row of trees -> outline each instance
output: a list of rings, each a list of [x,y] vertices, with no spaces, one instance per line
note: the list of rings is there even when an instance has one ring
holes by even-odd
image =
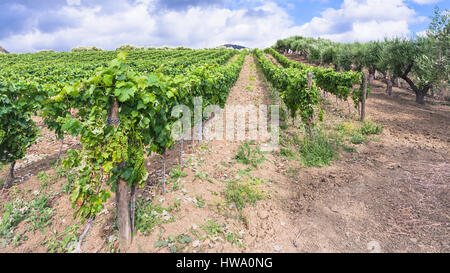
[[[438,89],[448,86],[449,80],[449,60],[450,38],[449,10],[441,11],[436,7],[435,13],[426,35],[407,38],[397,38],[365,43],[337,43],[324,39],[307,38],[299,36],[292,37],[284,40],[279,40],[274,47],[278,50],[291,50],[300,55],[307,57],[309,61],[319,65],[331,66],[340,71],[348,71],[352,70],[361,71],[366,68],[369,72],[370,79],[373,79],[376,71],[382,73],[388,85],[388,93],[391,93],[393,81],[398,78],[405,80],[416,95],[416,102],[424,104],[424,99],[432,87]]]

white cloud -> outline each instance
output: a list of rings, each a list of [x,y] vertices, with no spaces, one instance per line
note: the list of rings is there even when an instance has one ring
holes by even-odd
[[[68,6],[63,8],[58,12],[78,22],[77,26],[60,30],[50,33],[43,33],[36,27],[24,34],[10,36],[0,41],[3,46],[15,52],[27,52],[55,48],[70,48],[82,45],[94,45],[106,49],[113,49],[122,44],[132,44],[144,46],[160,46],[164,45],[173,46],[182,45],[196,48],[213,47],[226,43],[235,43],[250,47],[266,47],[272,45],[281,37],[287,37],[297,33],[298,28],[292,27],[293,23],[287,13],[276,4],[271,2],[263,3],[258,7],[252,9],[253,15],[247,8],[233,9],[214,7],[205,8],[195,7],[182,11],[176,11],[154,12],[153,0],[139,0],[136,5],[126,4],[123,9],[114,13],[101,13],[100,7],[94,8],[86,8],[82,6]]]
[[[431,4],[436,3],[442,1],[440,0],[413,0],[413,2],[423,5],[427,4]]]
[[[80,5],[81,4],[81,0],[67,0],[67,4],[70,5]]]
[[[339,9],[328,9],[323,12],[321,17],[316,17],[299,28],[302,35],[327,38],[337,41],[347,42],[352,41],[359,41],[363,42],[371,40],[379,40],[387,37],[402,36],[406,36],[411,34],[408,24],[416,22],[423,21],[424,17],[418,17],[413,9],[408,8],[403,0],[345,0]]]
[[[106,49],[113,49],[122,44],[133,44],[141,46],[176,46],[180,45],[197,48],[214,47],[226,43],[233,43],[251,47],[265,47],[273,45],[278,39],[298,35],[328,38],[337,41],[367,41],[386,37],[411,35],[409,25],[424,19],[417,16],[414,10],[407,7],[404,0],[344,0],[339,9],[327,9],[318,17],[301,26],[295,26],[287,11],[272,1],[253,0],[257,7],[233,9],[215,6],[207,7],[194,7],[184,10],[155,11],[155,0],[139,0],[132,4],[127,1],[120,1],[120,9],[109,12],[102,11],[101,7],[85,7],[82,0],[67,0],[71,5],[61,8],[57,13],[77,24],[73,26],[59,29],[54,32],[41,32],[37,26],[31,27],[28,33],[9,36],[0,41],[1,45],[13,52],[31,52],[43,49],[68,49],[81,45],[88,46],[93,45]]]

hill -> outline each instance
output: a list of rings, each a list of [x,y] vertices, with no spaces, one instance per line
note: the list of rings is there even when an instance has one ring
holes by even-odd
[[[225,44],[218,47],[221,48],[229,48],[241,50],[242,49],[244,49],[248,48],[243,46],[231,44]]]
[[[9,52],[1,46],[0,47],[0,55],[1,53],[8,54],[9,54]]]

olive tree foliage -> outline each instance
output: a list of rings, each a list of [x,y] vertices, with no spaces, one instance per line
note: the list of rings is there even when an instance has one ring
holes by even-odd
[[[339,48],[335,45],[328,45],[321,53],[321,60],[323,64],[329,65],[333,64],[337,69],[336,57],[337,59],[338,50]]]
[[[366,44],[364,44],[364,53],[362,57],[363,58],[362,62],[362,66],[366,67],[369,71],[369,75],[374,76],[376,70],[380,70],[379,65],[382,55],[381,56],[383,49],[384,45],[382,42],[374,41]]]
[[[354,66],[352,68],[357,71],[360,72],[362,71],[363,67],[365,67],[365,62],[364,64],[366,54],[366,50],[367,44],[362,44],[357,42],[352,44],[351,45],[351,54],[353,58],[353,62]]]
[[[427,36],[431,41],[431,46],[430,51],[432,58],[430,60],[433,66],[433,71],[438,78],[437,82],[432,86],[435,88],[442,88],[448,87],[449,83],[449,76],[450,60],[449,56],[450,48],[450,26],[449,22],[450,10],[447,9],[441,12],[437,6],[434,12],[434,16],[427,31]]]
[[[353,56],[353,52],[352,45],[350,44],[343,44],[339,46],[336,63],[338,67],[339,68],[344,71],[349,71],[352,69],[352,65],[354,60]]]
[[[426,47],[426,40],[418,37],[414,39],[396,38],[386,42],[386,46],[383,55],[382,65],[392,72],[393,77],[399,77],[405,80],[410,86],[413,91],[416,95],[416,102],[424,105],[424,98],[431,87],[430,77],[422,74],[427,72],[424,66],[421,66],[420,60],[424,55],[424,50]]]
[[[386,45],[383,51],[382,56],[383,56],[380,67],[392,71],[393,77],[399,77],[406,81],[416,95],[416,102],[420,104],[426,103],[424,99],[431,88],[441,86],[443,83],[448,85],[449,77],[449,51],[450,47],[449,38],[449,21],[448,23],[449,14],[448,10],[441,12],[437,8],[426,37],[418,36],[410,39],[398,38],[385,42]]]

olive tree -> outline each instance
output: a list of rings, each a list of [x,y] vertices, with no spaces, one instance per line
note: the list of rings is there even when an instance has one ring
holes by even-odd
[[[408,39],[397,38],[386,42],[386,47],[383,53],[383,59],[384,66],[389,68],[392,72],[394,77],[399,77],[406,81],[416,95],[416,102],[420,104],[425,104],[424,98],[432,87],[436,87],[444,82],[448,83],[449,77],[448,69],[449,67],[449,53],[450,43],[449,34],[450,28],[448,20],[449,16],[448,10],[441,12],[436,8],[434,17],[428,31],[426,37],[419,36]]]
[[[416,102],[423,105],[425,96],[429,91],[435,78],[430,72],[430,66],[425,63],[427,58],[426,54],[430,44],[428,39],[418,37],[413,39],[398,38],[388,41],[385,49],[383,53],[383,60],[384,66],[391,70],[394,77],[400,77],[406,81],[416,95]]]
[[[450,51],[450,25],[449,21],[450,11],[447,9],[441,12],[438,7],[436,7],[434,13],[435,14],[426,33],[428,38],[431,40],[430,55],[430,61],[434,69],[433,70],[439,78],[437,82],[434,84],[433,88],[437,88],[442,87],[449,84],[448,71],[449,71],[450,63],[449,53]]]
[[[368,69],[369,73],[369,80],[371,84],[373,79],[374,79],[375,71],[380,69],[377,67],[380,62],[381,58],[381,54],[383,49],[383,43],[376,41],[372,42],[370,42],[364,45],[363,49],[362,60],[362,65]]]

